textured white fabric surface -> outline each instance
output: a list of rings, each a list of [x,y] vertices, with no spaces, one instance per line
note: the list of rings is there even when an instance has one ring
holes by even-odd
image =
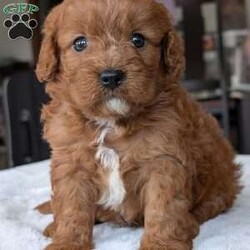
[[[42,235],[42,231],[45,227],[52,219],[51,215],[47,216],[41,215],[33,209],[36,205],[49,199],[50,194],[49,175],[49,161],[39,163],[0,172],[0,250],[41,250],[51,241]],[[236,159],[244,165],[243,171],[242,182],[245,186],[244,190],[237,200],[233,208],[228,213],[223,214],[212,220],[202,225],[199,236],[195,239],[194,246],[194,250],[250,250],[250,157],[246,156],[241,156]],[[97,250],[134,250],[138,249],[141,236],[143,231],[142,229],[123,228],[109,224],[98,225],[94,229],[94,239]]]

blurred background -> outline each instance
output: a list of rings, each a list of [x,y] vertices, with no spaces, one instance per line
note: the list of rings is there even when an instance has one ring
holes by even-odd
[[[157,0],[168,6],[171,11],[177,30],[184,39],[187,68],[182,84],[191,94],[194,98],[198,100],[207,111],[217,118],[225,134],[231,141],[236,151],[241,154],[250,154],[250,20],[250,0]],[[0,139],[0,169],[8,168],[49,158],[49,147],[42,139],[41,134],[40,111],[42,104],[47,102],[48,98],[44,92],[44,86],[38,83],[34,73],[34,69],[40,48],[41,38],[40,32],[46,15],[53,6],[62,1],[56,0],[41,0],[21,1],[1,0],[0,5],[1,9],[0,16]],[[18,38],[12,41],[8,36],[8,29],[1,24],[15,12],[20,14],[25,12],[30,14],[31,18],[37,20],[38,25],[33,31],[34,33],[32,39]],[[39,6],[39,12],[29,13],[29,4]],[[20,3],[27,3],[22,8],[18,8]],[[6,13],[6,5],[12,6]],[[18,26],[15,32],[19,33]]]

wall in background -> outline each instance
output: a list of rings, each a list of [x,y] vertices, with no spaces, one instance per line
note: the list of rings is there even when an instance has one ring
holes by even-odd
[[[246,2],[246,10],[248,23],[248,27],[250,30],[250,1],[249,0],[245,0]]]
[[[216,5],[213,3],[207,3],[202,5],[202,10],[203,16],[205,19],[205,28],[206,32],[212,32],[216,30],[217,29],[216,22]],[[245,0],[246,12],[247,21],[248,25],[248,28],[250,28],[250,0]]]
[[[217,23],[216,8],[216,4],[212,3],[207,3],[202,5],[202,13],[204,18],[205,24],[205,31],[209,33],[210,32],[215,32],[217,29]]]
[[[8,37],[8,29],[6,29],[3,25],[3,23],[5,19],[10,17],[10,15],[7,15],[2,12],[3,7],[7,4],[12,3],[17,1],[5,0],[1,0],[0,3],[0,64],[4,64],[6,60],[11,59],[15,59],[20,61],[31,62],[33,61],[32,44],[33,43],[29,40],[21,39],[14,40],[10,40]],[[25,2],[25,0],[24,1],[21,2]]]

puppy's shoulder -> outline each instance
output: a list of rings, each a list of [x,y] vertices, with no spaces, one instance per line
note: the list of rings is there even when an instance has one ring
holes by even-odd
[[[90,137],[93,133],[93,128],[91,131],[91,127],[88,123],[87,119],[83,116],[81,112],[76,110],[65,103],[62,103],[56,100],[52,100],[47,104],[43,106],[42,113],[42,118],[44,125],[44,136],[50,143],[53,147],[70,146],[75,144],[79,141],[82,141],[81,144],[85,144],[82,142],[90,141],[91,139],[86,137]]]

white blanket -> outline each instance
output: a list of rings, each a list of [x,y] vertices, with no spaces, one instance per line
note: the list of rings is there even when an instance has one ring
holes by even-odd
[[[0,172],[0,250],[41,250],[51,241],[42,235],[42,231],[45,227],[52,219],[52,215],[46,216],[42,215],[33,209],[37,205],[49,199],[50,194],[49,175],[49,161],[39,163]],[[199,236],[195,239],[194,246],[194,250],[250,250],[250,157],[242,156],[236,159],[244,165],[243,171],[242,182],[245,186],[244,190],[237,200],[233,208],[228,213],[223,214],[212,220],[202,225]],[[95,245],[97,250],[134,250],[138,249],[143,229],[123,228],[110,224],[103,224],[94,227],[94,237]]]

